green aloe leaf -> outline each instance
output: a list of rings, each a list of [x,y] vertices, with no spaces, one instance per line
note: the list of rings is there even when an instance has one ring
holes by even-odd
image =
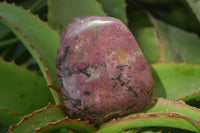
[[[24,117],[23,117],[21,121],[15,125],[10,127],[9,132],[10,133],[32,133],[36,130],[40,128],[45,126],[51,122],[55,122],[66,117],[66,113],[62,105],[52,105],[50,104],[44,108],[35,111],[31,114]]]
[[[53,103],[53,100],[50,92],[46,85],[44,78],[40,76],[35,72],[28,71],[26,68],[23,68],[18,66],[14,63],[10,63],[3,61],[5,60],[0,59],[0,68],[1,72],[0,77],[0,106],[1,108],[5,108],[20,115],[24,115],[28,114],[37,109],[41,108],[45,106],[50,102]]]
[[[200,5],[200,1],[198,0],[186,0],[188,4],[189,4],[193,11],[196,15],[200,22],[200,7],[199,9]]]
[[[162,98],[158,98],[160,99],[154,99],[154,101],[148,107],[141,111],[142,112],[147,112],[145,113],[132,114],[126,117],[120,118],[117,119],[104,124],[102,126],[98,132],[103,133],[109,132],[113,133],[123,131],[129,129],[133,129],[137,128],[135,131],[141,128],[148,127],[168,127],[187,130],[189,131],[198,132],[200,131],[200,122],[199,124],[200,116],[200,109],[193,107],[190,106],[180,101],[168,101]],[[184,128],[182,124],[186,124]]]
[[[200,89],[200,78],[199,80],[200,72],[200,65],[194,65],[186,63],[161,63],[159,64],[155,64],[151,65],[151,68],[154,81],[154,86],[155,94],[154,94],[157,98],[161,97],[165,98],[169,100],[177,100],[185,97],[194,93],[198,93],[200,92],[199,87]]]
[[[133,116],[121,118],[107,123],[103,124],[97,132],[98,133],[116,133],[124,130],[137,128],[150,127],[155,127],[153,126],[160,127],[158,126],[166,127],[170,127],[184,129],[189,131],[200,132],[200,125],[198,121],[195,121],[188,117],[180,114],[179,113],[167,112],[154,112],[152,113],[143,113],[137,114]]]
[[[0,21],[7,25],[23,43],[32,55],[38,64],[48,84],[54,84],[58,85],[58,80],[56,70],[56,56],[57,50],[59,43],[60,38],[57,33],[50,28],[47,24],[43,22],[37,17],[32,15],[26,11],[19,7],[3,2],[1,2],[0,5]],[[57,98],[55,93],[56,92],[52,93],[56,102],[58,102],[58,98]]]
[[[191,63],[199,63],[200,61],[200,51],[199,53],[200,45],[200,39],[196,34],[187,32],[181,29],[175,27],[159,20],[149,15],[150,18],[158,34],[159,38],[158,38],[161,44],[161,61],[164,62],[174,61],[179,62],[187,61]]]
[[[142,111],[143,112],[175,112],[186,116],[196,121],[199,121],[200,119],[200,109],[190,106],[186,104],[182,101],[166,101],[168,100],[161,98],[157,98],[159,99],[154,99],[152,103],[153,104],[151,104]],[[134,115],[133,113],[132,115]]]
[[[160,47],[157,37],[156,33],[154,28],[150,27],[148,28],[138,28],[134,30],[133,29],[133,34],[135,37],[142,51],[148,62],[149,63],[154,63],[158,62],[161,56],[160,51]]]
[[[142,5],[154,16],[169,24],[176,26],[180,28],[188,31],[193,32],[200,34],[200,24],[198,20],[195,16],[194,14],[185,0],[175,0],[177,1],[166,0],[166,2],[165,2],[162,0],[159,1],[161,2],[151,2],[147,0],[140,0]]]
[[[15,4],[19,6],[24,6],[22,7],[29,10],[33,13],[34,13],[38,12],[46,3],[47,5],[47,0],[39,0],[37,1],[33,0],[29,0],[27,1],[24,0],[20,1],[15,1]],[[15,37],[9,38],[7,38],[4,40],[1,39],[5,38],[5,36],[8,36],[13,33],[4,25],[5,24],[0,23],[0,47],[8,45],[13,43],[19,40],[20,39],[18,39]]]
[[[74,132],[79,133],[92,133],[96,130],[93,126],[89,124],[89,121],[82,121],[79,119],[72,119],[74,120],[67,118],[63,118],[65,119],[62,119],[56,122],[52,123],[49,124],[44,127],[40,128],[35,131],[37,133],[44,133],[52,131],[55,131],[56,129],[65,128]]]
[[[188,95],[180,99],[181,100],[185,101],[186,103],[190,105],[195,107],[200,108],[200,90],[199,92],[191,94],[192,95]]]
[[[61,31],[62,32],[65,27],[72,19],[80,16],[97,15],[106,15],[101,6],[96,0],[83,0],[85,1],[79,0],[49,0],[49,14],[48,12],[49,19],[49,23],[53,28]]]
[[[128,22],[128,20],[126,16],[126,4],[125,0],[98,0],[99,4],[100,2],[104,10],[108,15],[119,19],[125,24],[129,23]]]
[[[142,51],[148,62],[149,64],[158,62],[161,57],[160,50],[160,46],[159,42],[157,38],[156,30],[155,29],[152,25],[145,11],[141,10],[140,11],[136,11],[129,14],[128,19],[129,17],[129,22],[128,26],[131,31],[132,32],[140,47]]]
[[[32,15],[21,8],[3,2],[1,3],[0,4],[0,20],[10,28],[25,45],[41,67],[42,70],[49,82],[49,80],[46,73],[46,67],[48,68],[49,74],[53,82],[55,83],[59,82],[57,81],[56,66],[55,66],[57,47],[58,47],[60,38],[56,32],[49,28],[49,26],[45,23],[41,21],[38,17]]]
[[[161,63],[159,64],[155,64],[151,65],[151,67],[154,83],[155,97],[159,98],[160,97],[167,98],[165,99],[172,100],[177,100],[185,97],[194,93],[198,93],[200,92],[199,87],[200,89],[200,65],[196,65],[185,63]]]
[[[182,101],[166,101],[168,100],[161,98],[157,98],[159,99],[154,99],[150,105],[141,111],[142,112],[152,113],[153,112],[175,112],[183,115],[196,121],[199,121],[200,119],[200,109],[193,107],[190,106],[186,104]],[[130,116],[129,114],[129,117],[132,116],[136,115],[135,114],[131,114]]]
[[[17,114],[13,112],[11,112],[8,110],[4,108],[0,108],[0,116],[1,120],[0,118],[0,123],[7,126],[13,125],[20,121],[20,120],[22,117]]]

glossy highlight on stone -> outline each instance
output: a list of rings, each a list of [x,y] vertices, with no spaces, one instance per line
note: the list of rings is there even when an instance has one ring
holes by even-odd
[[[87,16],[83,17],[78,17],[71,21],[65,29],[62,39],[60,43],[57,55],[57,71],[62,94],[66,110],[70,118],[80,118],[83,120],[89,120],[93,123],[99,124],[112,119],[119,117],[141,110],[150,103],[153,97],[153,81],[150,69],[147,62],[140,49],[134,37],[127,27],[119,20],[115,18],[100,16]]]

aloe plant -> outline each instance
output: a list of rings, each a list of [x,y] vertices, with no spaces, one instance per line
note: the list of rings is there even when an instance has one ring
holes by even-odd
[[[56,132],[60,133],[69,132],[97,132],[101,133],[132,132],[143,133],[147,132],[151,133],[156,132],[200,132],[200,64],[200,35],[199,31],[200,23],[200,11],[199,13],[200,2],[195,0],[180,0],[176,1],[160,0],[112,0],[108,1],[104,0],[37,0],[25,0],[17,1],[13,0],[10,2],[0,2],[0,87],[0,132],[32,133],[33,132]],[[131,30],[150,66],[154,83],[154,100],[147,107],[140,111],[108,121],[99,125],[95,125],[87,120],[84,121],[79,118],[73,119],[69,118],[63,105],[63,101],[60,95],[60,89],[56,69],[56,56],[61,37],[63,33],[64,28],[72,19],[83,15],[108,16],[114,17],[120,19]]]

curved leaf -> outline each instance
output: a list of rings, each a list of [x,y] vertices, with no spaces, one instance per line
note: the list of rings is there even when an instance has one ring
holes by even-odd
[[[155,64],[151,65],[151,67],[154,83],[155,97],[159,98],[160,97],[167,98],[165,99],[172,100],[177,100],[189,95],[200,92],[199,87],[200,89],[200,65],[194,65],[186,63],[161,63],[159,64]]]
[[[53,123],[51,123],[47,125],[46,126],[36,130],[35,132],[38,133],[44,133],[48,132],[61,128],[65,128],[74,132],[79,133],[93,133],[96,129],[91,125],[90,125],[88,121],[82,121],[79,119],[72,119],[74,120],[67,118],[65,118],[63,119]]]
[[[106,15],[101,7],[101,5],[95,0],[83,0],[85,1],[79,0],[49,0],[49,14],[48,12],[49,20],[49,24],[55,29],[60,30],[61,34],[65,27],[72,19],[81,16],[96,15],[103,16],[101,15]]]
[[[191,119],[190,118],[185,116],[178,113],[166,112],[155,112],[153,113],[144,113],[138,114],[134,116],[121,118],[104,124],[102,126],[97,132],[98,133],[116,133],[124,130],[136,128],[145,127],[159,126],[166,127],[170,127],[183,129],[196,132],[200,132],[200,123]]]
[[[164,2],[163,1],[163,0],[159,0],[160,2],[149,2],[149,0],[143,1],[144,0],[139,0],[143,2],[141,4],[146,7],[147,10],[154,16],[167,23],[185,30],[187,31],[194,32],[200,34],[200,24],[198,20],[199,19],[197,19],[185,0],[176,0],[174,1],[170,0],[166,0],[166,2]],[[164,3],[159,3],[161,2],[161,1]],[[154,1],[156,0],[152,0]]]
[[[181,101],[168,101],[162,98],[158,98],[160,99],[154,99],[154,100],[151,105],[148,105],[150,106],[146,108],[141,112],[175,112],[186,116],[194,120],[199,121],[200,119],[200,109],[193,107],[190,106]]]
[[[9,133],[32,133],[39,128],[45,126],[51,122],[53,122],[57,121],[66,117],[66,113],[63,107],[64,106],[58,105],[53,105],[49,104],[48,106],[42,109],[34,111],[33,113],[22,118],[22,120],[20,122],[13,126],[11,126],[8,132]]]
[[[0,123],[7,126],[13,125],[20,121],[21,118],[22,117],[17,114],[13,112],[8,111],[7,109],[1,108],[0,109],[0,116],[1,120],[0,118]]]
[[[142,112],[150,112],[148,113],[157,112],[175,112],[183,115],[196,121],[199,121],[200,119],[200,109],[193,107],[190,106],[181,101],[168,101],[162,98],[158,98],[160,99],[154,99],[150,105],[141,111]],[[129,114],[129,118],[131,116],[135,116],[135,114],[131,114],[130,116]],[[184,130],[177,129],[175,130],[178,130],[177,133],[179,130],[182,131]],[[156,127],[159,129],[161,128]]]
[[[30,113],[35,110],[45,106],[50,102],[54,103],[51,94],[49,90],[46,86],[46,83],[43,77],[39,76],[37,73],[26,70],[28,69],[22,68],[13,63],[9,63],[4,61],[5,60],[0,59],[0,68],[1,72],[0,77],[0,107],[5,108],[20,115],[25,115]]]
[[[200,91],[196,93],[194,93],[192,94],[184,97],[179,100],[182,100],[186,102],[186,103],[192,106],[194,106],[198,108],[200,108]]]
[[[48,84],[54,84],[58,85],[58,80],[56,70],[56,55],[59,42],[60,38],[56,32],[49,28],[49,26],[45,23],[41,21],[38,17],[30,15],[31,14],[27,12],[20,8],[13,5],[8,4],[4,2],[0,2],[0,20],[10,28],[23,43],[32,55],[40,67],[41,70]],[[56,102],[58,102],[55,92],[53,93],[52,93]]]
[[[200,51],[199,53],[200,45],[200,39],[196,34],[187,32],[183,30],[170,25],[155,18],[150,15],[149,14],[150,19],[152,22],[158,34],[159,38],[158,38],[161,44],[161,51],[162,49],[161,57],[161,61],[164,62],[174,61],[178,62],[182,62],[187,61],[191,63],[199,63],[200,61]]]
[[[126,16],[126,4],[125,0],[98,0],[99,4],[100,2],[104,10],[109,16],[114,17],[119,19],[125,24],[129,23],[128,22],[128,20]]]

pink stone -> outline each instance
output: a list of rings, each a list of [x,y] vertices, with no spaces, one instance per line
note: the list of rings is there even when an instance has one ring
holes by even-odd
[[[99,124],[103,122],[135,112],[141,110],[150,103],[153,97],[153,82],[151,72],[147,62],[138,45],[134,37],[127,27],[119,20],[111,17],[95,16],[89,16],[87,17],[79,17],[70,22],[65,29],[58,51],[57,58],[57,71],[62,94],[66,110],[70,118],[80,118],[83,120],[89,120],[93,123]]]

